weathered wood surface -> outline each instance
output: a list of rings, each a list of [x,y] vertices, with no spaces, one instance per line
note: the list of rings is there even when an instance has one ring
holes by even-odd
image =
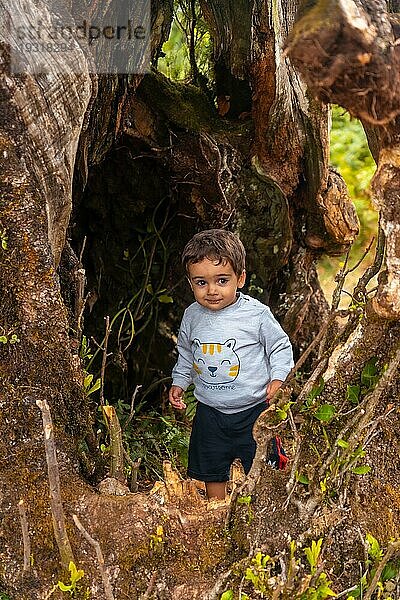
[[[195,227],[232,224],[239,230],[249,249],[249,265],[267,287],[276,276],[275,295],[287,327],[301,349],[305,320],[311,320],[308,337],[311,341],[328,309],[319,301],[314,259],[323,250],[333,253],[349,245],[358,227],[341,181],[328,168],[326,108],[310,97],[307,55],[290,60],[281,56],[282,30],[291,29],[296,2],[255,3],[248,47],[224,55],[224,68],[239,78],[249,56],[251,65],[245,88],[255,87],[251,116],[224,118],[199,90],[173,84],[155,74],[130,80],[90,77],[80,52],[75,59],[82,62],[81,76],[40,77],[4,75],[1,82],[1,132],[2,192],[0,203],[0,231],[7,236],[7,249],[0,249],[0,325],[6,334],[18,334],[18,344],[0,344],[0,414],[2,434],[0,448],[1,555],[6,589],[20,600],[43,597],[58,576],[58,560],[51,526],[42,428],[36,401],[47,399],[53,415],[67,522],[75,557],[84,570],[94,598],[102,597],[102,579],[91,548],[73,527],[72,514],[78,514],[87,531],[100,543],[116,597],[217,598],[228,586],[240,586],[234,563],[258,548],[287,557],[287,540],[326,536],[325,557],[338,591],[355,582],[365,550],[359,541],[358,529],[375,534],[383,544],[400,534],[398,455],[398,415],[390,406],[399,391],[398,349],[399,248],[397,120],[390,123],[391,138],[381,129],[374,129],[380,161],[374,189],[387,242],[386,272],[381,275],[380,290],[366,312],[347,315],[347,325],[333,315],[317,368],[304,390],[294,389],[293,419],[277,423],[271,409],[257,426],[258,455],[242,493],[251,495],[254,519],[249,527],[247,504],[238,505],[229,537],[222,532],[228,506],[207,506],[190,483],[179,481],[169,470],[165,485],[151,494],[102,495],[86,483],[79,471],[77,445],[90,423],[83,393],[81,366],[70,346],[69,325],[56,271],[71,211],[72,179],[76,160],[74,196],[83,202],[83,187],[94,164],[105,170],[115,143],[129,140],[132,163],[144,152],[166,169],[153,172],[179,189],[179,209],[186,209],[178,230],[187,234]],[[330,472],[330,450],[313,416],[304,416],[303,403],[320,374],[328,381],[319,401],[333,404],[341,416],[327,432],[336,453],[335,434],[352,435],[351,443],[365,444],[372,472],[360,481],[348,472]],[[368,64],[382,66],[382,46],[385,61],[395,56],[382,3],[370,3],[376,11],[364,11],[365,2],[316,3],[331,38],[329,15],[333,5],[359,7],[362,27],[351,27],[351,13],[343,11],[347,34],[370,39]],[[392,376],[382,379],[385,389],[366,397],[355,410],[346,396],[347,385],[356,384],[365,365],[372,359]],[[272,432],[284,430],[293,472],[277,473],[265,465],[266,443]],[[22,498],[26,506],[35,569],[21,577],[25,560],[17,505]],[[368,92],[362,102],[362,117],[371,124],[396,112],[398,99],[391,95],[384,112],[376,113]],[[171,22],[166,3],[157,3],[153,27],[158,31],[152,54],[156,54]],[[347,61],[341,58],[337,86],[340,94],[345,88]],[[297,468],[310,475],[310,488],[302,488],[295,478]],[[320,481],[326,479],[333,495],[322,499]],[[313,66],[326,77],[324,61]],[[28,10],[46,10],[39,1]],[[215,21],[215,5],[205,3]],[[299,27],[289,42],[295,48]],[[318,443],[321,460],[311,451]],[[378,79],[376,93],[382,93],[382,79]],[[349,63],[355,60],[349,43]]]
[[[362,120],[366,128],[378,166],[373,185],[375,203],[381,214],[381,225],[386,238],[386,271],[380,279],[378,292],[373,301],[374,310],[384,317],[397,319],[400,314],[400,272],[398,259],[400,239],[400,212],[398,200],[399,186],[399,132],[400,95],[399,66],[400,60],[398,15],[387,15],[386,4],[383,0],[374,0],[370,2],[334,0],[327,3],[320,1],[311,6],[305,4],[286,43],[286,52],[307,82],[313,94],[325,102],[337,103]],[[389,7],[392,11],[398,10],[398,3],[391,3]]]

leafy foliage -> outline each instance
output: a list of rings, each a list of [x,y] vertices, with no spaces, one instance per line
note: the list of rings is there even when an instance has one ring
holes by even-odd
[[[164,460],[169,460],[175,468],[181,471],[185,470],[187,466],[190,426],[188,420],[179,421],[174,414],[161,414],[158,410],[151,409],[143,403],[136,407],[132,421],[128,421],[131,406],[120,400],[116,408],[123,432],[123,440],[125,448],[132,460],[141,459],[141,476],[145,479],[162,479],[162,464]]]
[[[363,198],[368,198],[368,186],[376,168],[375,163],[370,152],[362,126],[358,120],[350,117],[350,115],[341,108],[333,105],[332,112],[331,147],[330,158],[332,166],[336,168],[345,180],[351,197],[357,202]]]
[[[197,70],[205,77],[212,79],[211,66],[212,42],[207,25],[203,17],[198,3],[195,3],[195,15],[192,14],[191,6],[191,2],[183,0],[178,0],[174,2],[174,18],[170,33],[169,39],[165,42],[162,49],[164,56],[160,57],[158,61],[158,70],[171,79],[178,81],[188,81],[193,79],[193,66],[190,59],[190,49],[192,29],[194,29],[194,54]]]
[[[301,559],[296,557],[297,545],[293,539],[290,543],[290,553],[287,568],[282,569],[282,560],[279,561],[277,556],[272,557],[258,550],[250,561],[245,563],[243,576],[238,595],[236,595],[234,589],[228,589],[220,596],[220,600],[249,600],[257,597],[266,598],[278,597],[277,593],[277,589],[282,594],[278,596],[297,600],[324,600],[337,595],[331,588],[331,584],[326,573],[322,571],[323,564],[320,557],[323,539],[311,540],[311,546],[304,549],[305,554],[310,568],[310,574],[306,573]],[[246,586],[246,593],[242,589],[244,582],[248,582]]]

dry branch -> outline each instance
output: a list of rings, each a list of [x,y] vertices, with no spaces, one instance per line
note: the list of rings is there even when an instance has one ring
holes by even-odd
[[[94,539],[87,531],[82,524],[76,514],[73,514],[72,517],[76,526],[78,529],[93,548],[95,549],[97,561],[101,575],[103,583],[105,595],[105,600],[115,600],[112,590],[109,578],[107,572],[105,568],[105,563],[104,558],[99,542]]]
[[[111,332],[110,323],[110,319],[108,315],[105,318],[106,323],[105,334],[103,345],[102,362],[101,369],[101,373],[100,378],[101,376],[100,400],[101,406],[105,406],[104,393],[104,386],[105,374],[107,358],[107,349],[109,336]]]
[[[47,401],[36,400],[36,404],[41,409],[43,423],[46,459],[48,468],[48,474],[50,493],[50,501],[54,532],[57,544],[60,553],[62,568],[68,569],[70,561],[75,562],[65,525],[65,519],[61,496],[61,490],[59,470],[54,439],[53,426],[50,410]]]
[[[20,517],[23,543],[24,554],[23,569],[24,572],[29,572],[31,565],[30,559],[31,553],[31,549],[29,533],[25,502],[22,498],[18,504],[18,508]]]

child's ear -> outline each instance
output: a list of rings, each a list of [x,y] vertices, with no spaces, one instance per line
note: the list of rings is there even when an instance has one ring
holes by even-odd
[[[243,287],[245,283],[246,279],[246,272],[244,269],[243,271],[239,277],[238,280],[237,288],[239,289]]]

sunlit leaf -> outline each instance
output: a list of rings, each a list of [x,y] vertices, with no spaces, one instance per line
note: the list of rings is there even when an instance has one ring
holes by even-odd
[[[344,449],[345,449],[349,447],[349,443],[346,441],[342,439],[338,439],[337,443],[337,447],[338,446]]]
[[[371,471],[371,467],[367,465],[362,465],[364,466],[354,467],[352,470],[353,473],[358,475],[362,475],[366,474]]]

